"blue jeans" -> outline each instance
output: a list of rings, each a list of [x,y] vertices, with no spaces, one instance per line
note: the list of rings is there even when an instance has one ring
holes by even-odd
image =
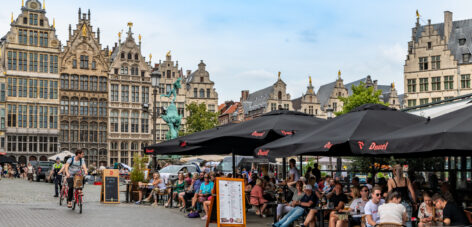
[[[293,222],[298,219],[298,218],[304,214],[304,209],[301,207],[296,207],[293,209],[288,213],[278,222],[273,225],[276,227],[287,227]]]

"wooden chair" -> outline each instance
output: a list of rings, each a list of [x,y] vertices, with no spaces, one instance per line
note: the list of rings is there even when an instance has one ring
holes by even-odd
[[[404,226],[402,224],[394,223],[390,223],[386,222],[388,223],[381,223],[376,226],[381,227],[400,227]]]

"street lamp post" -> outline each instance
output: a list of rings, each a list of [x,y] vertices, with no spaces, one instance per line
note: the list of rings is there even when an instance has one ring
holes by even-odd
[[[330,104],[329,106],[328,104],[328,108],[326,110],[327,114],[327,118],[330,119],[334,118],[333,117],[333,109]],[[330,168],[330,170],[333,170],[332,159],[331,155],[329,158]]]
[[[152,127],[153,140],[153,144],[157,144],[157,132],[156,128],[157,114],[157,90],[159,86],[161,77],[161,73],[157,70],[151,73],[151,84],[153,88],[153,106],[152,117],[152,121],[153,129]],[[157,160],[155,152],[153,152],[153,169],[156,170],[157,164]]]

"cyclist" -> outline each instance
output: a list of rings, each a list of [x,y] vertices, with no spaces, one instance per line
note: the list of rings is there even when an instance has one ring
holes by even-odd
[[[73,189],[74,189],[73,184],[73,176],[79,174],[83,171],[83,176],[87,175],[87,169],[83,156],[84,156],[83,151],[79,150],[78,149],[75,153],[76,155],[68,159],[68,161],[67,161],[64,169],[66,174],[67,181],[69,189],[67,201],[68,201],[68,208],[72,208]]]
[[[55,189],[55,193],[54,197],[58,197],[58,185],[60,190],[62,183],[62,174],[58,172],[62,169],[63,165],[60,161],[60,159],[58,156],[56,159],[56,163],[54,163],[53,168],[54,179]]]

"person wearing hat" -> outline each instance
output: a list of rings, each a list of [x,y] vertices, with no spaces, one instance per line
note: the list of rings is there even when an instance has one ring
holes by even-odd
[[[53,166],[53,172],[55,187],[55,193],[54,197],[58,197],[59,192],[58,194],[60,187],[61,189],[62,183],[62,175],[63,174],[59,173],[63,166],[64,165],[60,162],[60,158],[58,157],[57,156],[56,161]]]
[[[308,184],[303,186],[303,188],[305,195],[301,198],[299,202],[296,202],[291,205],[296,206],[288,213],[278,222],[273,224],[273,227],[287,227],[289,226],[296,220],[301,216],[308,213],[310,209],[310,208],[314,208],[316,204],[318,199],[313,190],[311,185]]]

